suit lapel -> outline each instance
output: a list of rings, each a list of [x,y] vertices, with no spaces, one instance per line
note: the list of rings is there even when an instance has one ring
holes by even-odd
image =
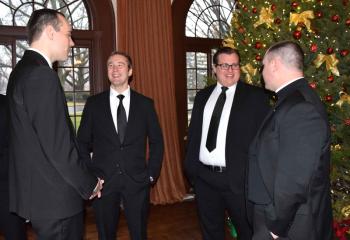
[[[137,97],[135,93],[131,88],[130,90],[130,103],[128,119],[127,124],[124,140],[124,144],[127,140],[129,135],[131,134],[132,126],[134,126],[136,120],[137,114],[136,115],[138,106]]]
[[[106,92],[103,97],[103,102],[101,105],[102,114],[105,115],[106,119],[106,123],[108,128],[109,128],[111,133],[113,133],[114,137],[118,139],[119,142],[119,138],[117,133],[117,129],[116,129],[114,124],[112,115],[111,111],[112,111],[110,103],[110,91],[106,91]],[[117,111],[117,109],[114,110]]]

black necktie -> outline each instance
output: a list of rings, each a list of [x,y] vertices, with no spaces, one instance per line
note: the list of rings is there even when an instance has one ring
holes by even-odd
[[[226,100],[226,90],[229,88],[222,86],[222,91],[218,98],[214,108],[212,116],[210,122],[207,138],[206,142],[206,146],[209,152],[213,151],[216,147],[218,128],[222,112],[222,110]]]
[[[119,99],[120,100],[119,105],[117,109],[117,125],[119,138],[121,143],[123,143],[124,138],[127,124],[126,112],[122,101],[124,97],[124,95],[121,95],[121,94],[117,96]]]

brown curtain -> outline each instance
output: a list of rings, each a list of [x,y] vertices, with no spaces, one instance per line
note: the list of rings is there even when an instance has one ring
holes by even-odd
[[[151,202],[155,204],[163,204],[177,202],[182,200],[186,193],[185,183],[180,152],[176,112],[174,70],[171,13],[171,0],[117,0],[117,26],[118,50],[124,51],[130,54],[133,60],[133,77],[132,88],[154,99],[163,132],[165,143],[165,151],[163,164],[160,177],[151,192]]]

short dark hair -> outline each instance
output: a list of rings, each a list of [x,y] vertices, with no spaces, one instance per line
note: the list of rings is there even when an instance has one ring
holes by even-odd
[[[272,56],[276,56],[280,57],[284,64],[288,66],[292,67],[298,70],[303,71],[304,57],[304,53],[302,49],[298,43],[291,41],[282,41],[273,45],[268,49],[267,53],[267,57]]]
[[[235,54],[237,55],[239,59],[238,59],[240,62],[240,56],[238,50],[234,49],[230,47],[222,47],[220,48],[216,51],[216,52],[213,57],[213,64],[216,65],[218,64],[218,59],[219,55],[224,54]]]
[[[124,56],[127,60],[128,64],[128,68],[131,69],[132,67],[132,60],[130,56],[130,55],[127,54],[127,53],[120,51],[115,51],[113,52],[112,52],[108,58],[108,59],[113,56],[115,55],[119,55]]]
[[[28,22],[27,26],[28,36],[28,40],[29,44],[38,39],[41,35],[45,26],[50,25],[57,31],[61,30],[60,29],[61,23],[58,17],[60,15],[64,17],[66,17],[61,13],[56,10],[44,8],[45,9],[36,10],[33,12]]]

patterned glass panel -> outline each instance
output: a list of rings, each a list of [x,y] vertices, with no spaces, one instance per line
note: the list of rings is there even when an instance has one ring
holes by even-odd
[[[230,23],[232,17],[232,13],[235,9],[235,0],[194,0],[188,12],[186,23],[186,36],[191,37],[211,38],[216,39],[220,39],[224,37],[226,33],[229,29]]]

